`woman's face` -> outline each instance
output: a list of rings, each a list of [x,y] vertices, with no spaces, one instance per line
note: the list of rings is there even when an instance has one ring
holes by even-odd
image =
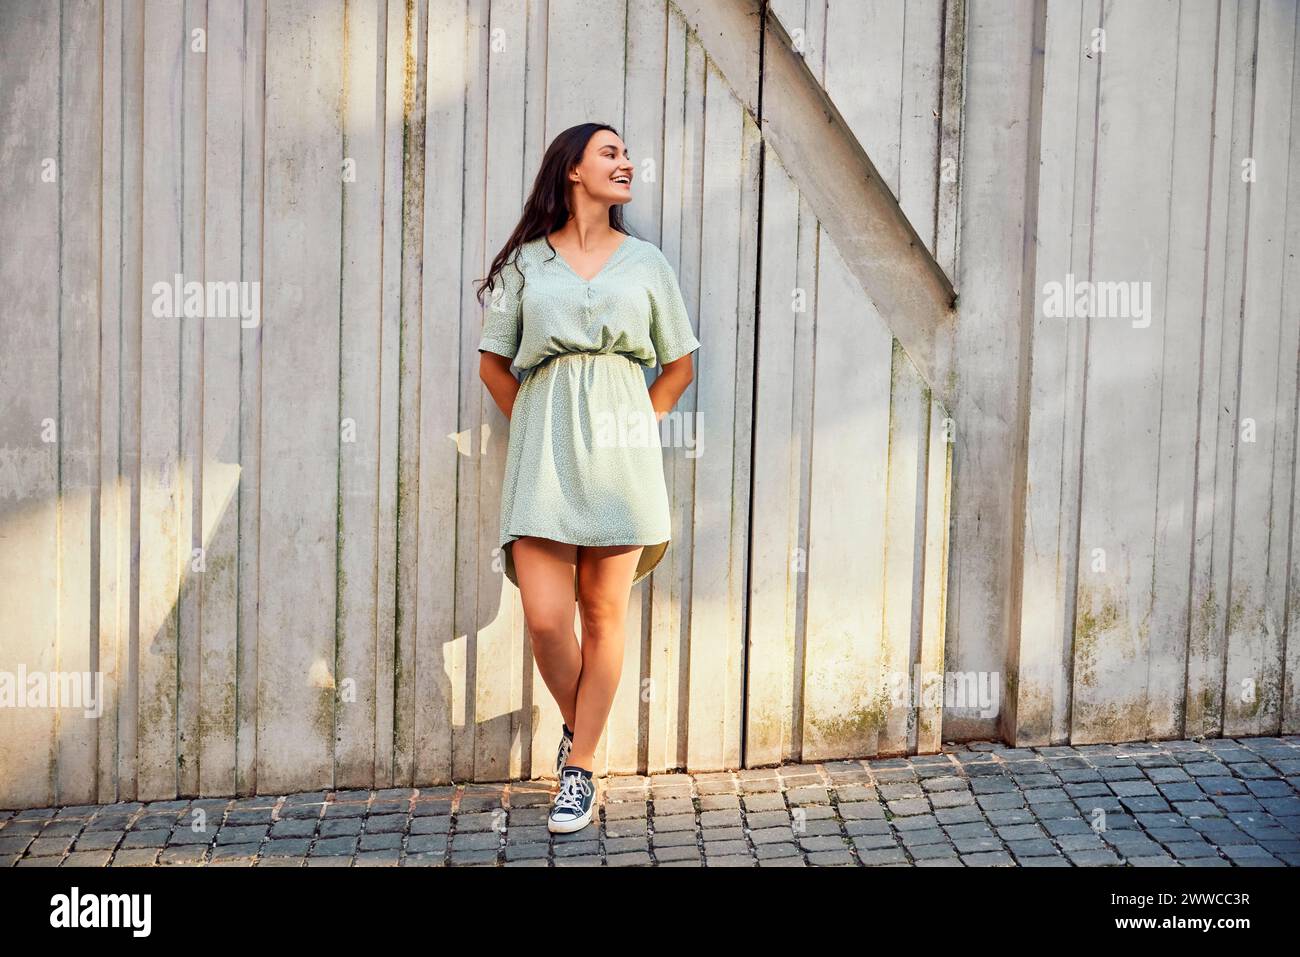
[[[574,189],[584,191],[591,200],[610,205],[630,202],[633,167],[626,148],[620,137],[608,130],[599,130],[588,142],[581,162],[575,169]]]

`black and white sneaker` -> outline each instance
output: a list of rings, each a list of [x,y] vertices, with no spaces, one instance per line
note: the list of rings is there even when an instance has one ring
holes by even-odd
[[[555,771],[557,778],[561,776],[561,773],[573,746],[573,732],[568,728],[567,724],[562,723],[562,738],[557,753],[555,764]]]
[[[571,833],[581,829],[592,821],[595,789],[591,772],[576,766],[566,765],[562,769],[560,789],[556,796],[548,820],[548,830],[553,833]]]

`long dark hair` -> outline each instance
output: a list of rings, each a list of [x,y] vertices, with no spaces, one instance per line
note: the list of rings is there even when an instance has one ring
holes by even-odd
[[[480,306],[484,305],[484,292],[495,289],[497,276],[523,244],[539,237],[545,237],[563,227],[571,214],[567,203],[568,174],[573,167],[579,165],[591,137],[601,129],[619,133],[612,125],[600,123],[584,123],[569,128],[558,134],[547,148],[519,221],[505,244],[495,257],[487,277],[481,281],[476,293]],[[609,218],[610,226],[619,233],[629,234],[623,223],[622,204],[610,205]]]

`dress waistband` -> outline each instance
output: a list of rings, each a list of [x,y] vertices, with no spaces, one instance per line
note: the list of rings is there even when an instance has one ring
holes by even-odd
[[[524,371],[531,374],[556,359],[580,357],[613,357],[622,359],[627,362],[636,363],[635,359],[624,353],[619,352],[574,350],[566,352],[556,353],[544,357],[541,361]]]

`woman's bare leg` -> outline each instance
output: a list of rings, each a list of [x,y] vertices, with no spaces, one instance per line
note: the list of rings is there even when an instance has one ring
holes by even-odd
[[[596,748],[610,711],[620,678],[624,655],[626,617],[631,587],[643,546],[583,547],[578,548],[577,571],[580,610],[583,626],[581,650],[582,666],[576,701],[576,721],[568,724],[574,731],[574,742],[567,763],[589,770],[593,769]]]
[[[583,660],[574,627],[576,602],[574,596],[577,546],[536,537],[526,536],[515,540],[511,546],[526,622],[536,664],[545,684],[555,699],[565,722],[571,729],[575,728],[577,691]]]

